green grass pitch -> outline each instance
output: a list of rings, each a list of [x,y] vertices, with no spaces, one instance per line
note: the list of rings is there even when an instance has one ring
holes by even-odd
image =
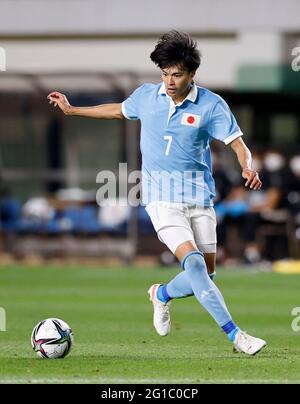
[[[210,317],[193,297],[174,301],[171,306],[172,330],[168,337],[159,337],[152,327],[152,305],[148,300],[147,289],[153,283],[166,282],[178,272],[179,268],[129,268],[51,267],[8,266],[0,268],[0,306],[6,310],[6,331],[0,332],[0,383],[205,383],[300,383],[300,332],[292,331],[292,309],[300,305],[300,275],[291,276],[266,273],[220,270],[216,282],[220,288],[236,323],[253,335],[266,339],[269,345],[255,358],[232,353],[232,346]],[[75,343],[69,356],[61,360],[45,360],[37,358],[30,345],[31,332],[36,323],[48,317],[58,317],[69,323],[74,331]]]

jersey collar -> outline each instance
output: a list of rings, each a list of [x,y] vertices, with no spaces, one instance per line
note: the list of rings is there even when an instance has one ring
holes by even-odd
[[[187,100],[188,100],[194,103],[196,100],[198,93],[198,89],[195,83],[194,83],[191,88],[190,91],[186,97],[181,103],[177,104],[177,106],[181,105]],[[160,88],[158,92],[159,95],[166,95],[168,98],[172,98],[170,97],[169,97],[166,91],[165,85],[166,84],[162,83]]]

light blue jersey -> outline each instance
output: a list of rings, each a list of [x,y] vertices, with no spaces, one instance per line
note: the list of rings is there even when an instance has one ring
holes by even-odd
[[[215,138],[228,144],[242,135],[235,118],[226,103],[221,97],[207,89],[193,85],[188,95],[183,102],[175,105],[172,99],[167,95],[164,84],[145,84],[135,90],[122,104],[123,115],[128,119],[140,119],[141,123],[142,183],[142,202],[146,204],[156,201],[174,202],[195,204],[207,207],[213,206],[213,199],[215,195],[215,185],[212,174],[210,147],[210,141]]]

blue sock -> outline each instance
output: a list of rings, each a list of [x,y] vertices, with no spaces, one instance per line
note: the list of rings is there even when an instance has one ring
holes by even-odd
[[[207,311],[208,311],[218,324],[221,327],[233,320],[227,308],[222,295],[220,291],[208,276],[205,261],[202,253],[198,251],[192,251],[185,255],[181,265],[188,275],[193,292],[197,299]]]
[[[157,291],[157,298],[163,302],[163,303],[167,303],[171,298],[168,293],[165,285],[160,285]]]
[[[174,278],[166,285],[166,290],[168,294],[171,298],[182,298],[194,295],[190,282],[189,277],[186,271],[184,271],[180,273]],[[210,279],[213,281],[216,275],[216,271],[215,273],[209,274]]]
[[[193,295],[193,291],[191,287],[190,281],[188,275],[185,271],[182,271],[166,285],[166,290],[168,294],[172,298],[182,298]]]
[[[232,342],[234,342],[234,341],[236,334],[239,330],[239,328],[235,325],[233,321],[231,321],[229,322],[223,326],[222,327],[223,331],[227,334],[228,339]]]

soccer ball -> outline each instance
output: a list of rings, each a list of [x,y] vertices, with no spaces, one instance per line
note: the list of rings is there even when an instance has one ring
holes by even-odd
[[[41,358],[48,358],[52,359],[57,358],[64,358],[70,351],[71,347],[73,343],[73,335],[72,330],[67,323],[60,319],[54,318],[48,318],[38,323],[34,328],[32,332],[31,339],[31,343],[32,347],[37,354]]]

